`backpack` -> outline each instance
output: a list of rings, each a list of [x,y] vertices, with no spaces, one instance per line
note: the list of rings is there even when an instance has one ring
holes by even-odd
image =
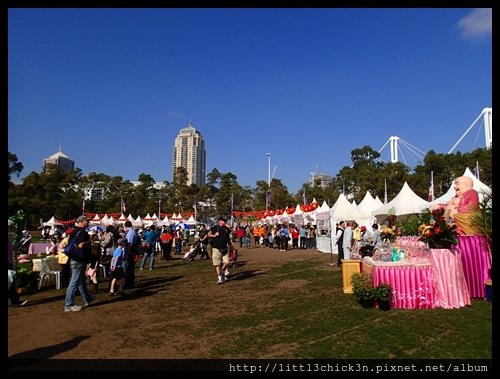
[[[78,236],[81,231],[80,229],[75,236],[75,237],[70,240],[68,244],[64,249],[63,251],[68,257],[77,261],[82,262],[89,263],[91,260],[91,253],[89,254],[85,253],[85,251],[81,249],[76,245],[76,241]]]
[[[131,245],[130,250],[132,253],[137,255],[141,253],[142,243],[142,241],[139,235],[137,234],[136,233],[134,243]]]

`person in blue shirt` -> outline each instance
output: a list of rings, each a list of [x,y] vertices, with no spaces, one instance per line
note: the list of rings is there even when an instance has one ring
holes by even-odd
[[[127,238],[121,238],[117,240],[117,245],[118,245],[113,254],[113,257],[110,264],[111,281],[109,295],[113,296],[116,295],[115,288],[116,284],[118,284],[119,294],[123,295],[124,293],[125,274],[123,268],[123,259],[125,250],[125,246],[127,243]]]

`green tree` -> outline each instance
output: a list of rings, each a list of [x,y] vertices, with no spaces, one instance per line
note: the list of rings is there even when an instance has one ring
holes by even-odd
[[[9,183],[12,175],[16,175],[18,177],[24,168],[23,164],[20,162],[18,162],[18,159],[16,154],[12,154],[11,152],[8,152],[8,179]]]

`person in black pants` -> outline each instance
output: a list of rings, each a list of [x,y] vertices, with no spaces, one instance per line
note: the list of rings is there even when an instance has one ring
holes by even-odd
[[[339,268],[344,258],[343,241],[343,237],[345,225],[345,221],[340,221],[336,229],[336,242],[338,250],[338,260],[337,264]]]

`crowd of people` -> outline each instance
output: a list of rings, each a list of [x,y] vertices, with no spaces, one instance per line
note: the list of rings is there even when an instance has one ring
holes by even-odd
[[[104,228],[89,228],[89,219],[84,215],[77,217],[75,226],[52,235],[52,246],[46,253],[56,255],[61,268],[61,285],[67,287],[64,302],[64,311],[69,312],[79,311],[93,302],[99,290],[98,270],[102,268],[106,277],[110,276],[107,291],[110,296],[125,295],[125,290],[133,288],[135,283],[135,267],[140,258],[139,270],[145,269],[149,258],[149,270],[154,270],[158,254],[164,260],[170,260],[172,249],[176,255],[183,254],[183,248],[188,247],[187,257],[194,257],[193,252],[198,248],[200,253],[198,258],[212,259],[218,284],[226,283],[229,275],[230,251],[235,251],[233,240],[242,248],[251,248],[253,238],[253,246],[274,249],[284,252],[293,249],[316,249],[317,228],[312,225],[298,225],[282,223],[275,225],[256,224],[238,225],[233,229],[227,226],[225,217],[219,217],[217,224],[209,228],[201,224],[195,235],[196,243],[188,245],[187,229],[177,226],[164,226],[158,227],[154,225],[138,230],[128,221],[117,227],[109,225]],[[430,208],[445,208],[447,218],[456,223],[459,234],[474,234],[470,219],[472,214],[477,211],[479,204],[478,194],[473,188],[473,180],[468,177],[460,177],[455,180],[456,196],[446,204],[440,204]],[[340,221],[331,232],[334,236],[338,251],[337,265],[341,267],[343,259],[350,259],[354,242],[361,241],[367,245],[375,246],[382,241],[378,223],[371,224],[371,230],[354,222]],[[9,238],[8,257],[9,279],[9,298],[13,307],[22,306],[27,302],[20,300],[16,292],[13,265],[13,248],[12,238],[14,223],[9,219]],[[80,251],[81,256],[74,256],[64,251],[66,246],[74,243]],[[82,298],[83,306],[75,305],[75,296],[77,291]],[[28,241],[32,237],[24,233],[21,242]],[[92,290],[88,290],[88,285],[92,285]]]

